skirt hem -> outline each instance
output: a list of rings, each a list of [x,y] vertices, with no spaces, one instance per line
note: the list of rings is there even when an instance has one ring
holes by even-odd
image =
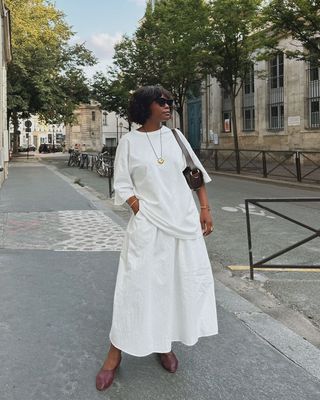
[[[146,353],[140,354],[135,353],[130,350],[130,351],[126,350],[124,347],[120,346],[117,345],[115,341],[111,339],[111,335],[109,335],[109,339],[112,344],[119,349],[127,354],[137,357],[144,357],[154,353],[166,353],[171,351],[171,347],[166,349],[157,349],[150,351]],[[188,346],[192,346],[196,344],[199,340],[202,337],[206,337],[216,335],[218,334],[218,329],[213,332],[209,333],[200,334],[197,338],[190,342],[185,341],[181,339],[175,339],[171,340],[171,344],[173,342],[180,342],[185,345]]]

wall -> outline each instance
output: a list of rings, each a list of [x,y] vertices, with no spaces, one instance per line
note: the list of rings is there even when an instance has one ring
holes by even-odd
[[[10,28],[10,21],[9,23],[10,16],[9,12],[4,6],[4,2],[0,0],[0,14],[1,18],[0,29],[0,43],[1,47],[0,56],[0,186],[8,176],[9,152],[9,140],[7,126],[7,65],[11,60],[11,51]]]

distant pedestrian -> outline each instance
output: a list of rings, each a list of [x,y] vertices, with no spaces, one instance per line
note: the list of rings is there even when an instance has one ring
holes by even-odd
[[[145,86],[134,92],[130,101],[129,112],[131,121],[141,125],[139,129],[129,132],[120,139],[116,152],[114,175],[115,205],[120,205],[127,201],[133,212],[126,229],[123,245],[120,255],[114,296],[112,324],[109,335],[110,345],[107,357],[96,378],[96,386],[98,390],[105,390],[112,384],[116,370],[121,361],[121,351],[139,358],[156,352],[162,365],[168,372],[176,372],[178,361],[172,350],[172,342],[179,341],[189,346],[195,345],[199,337],[218,334],[218,326],[213,276],[204,238],[212,232],[213,224],[205,186],[211,179],[182,133],[176,129],[178,135],[187,148],[195,165],[202,171],[204,183],[197,191],[201,212],[199,213],[190,188],[182,172],[186,166],[186,159],[172,131],[162,124],[171,118],[173,102],[171,94],[160,86]]]

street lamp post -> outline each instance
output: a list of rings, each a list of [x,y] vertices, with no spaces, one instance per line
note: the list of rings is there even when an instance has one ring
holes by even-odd
[[[54,153],[55,151],[55,125],[52,125],[52,137],[53,149],[52,147]]]

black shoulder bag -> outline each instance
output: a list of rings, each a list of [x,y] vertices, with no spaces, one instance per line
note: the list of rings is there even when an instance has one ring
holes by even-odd
[[[189,186],[192,190],[197,190],[202,186],[204,182],[203,175],[202,171],[195,165],[189,153],[189,152],[184,144],[175,129],[171,129],[182,151],[185,156],[187,162],[187,166],[183,171],[183,175],[184,175]]]

